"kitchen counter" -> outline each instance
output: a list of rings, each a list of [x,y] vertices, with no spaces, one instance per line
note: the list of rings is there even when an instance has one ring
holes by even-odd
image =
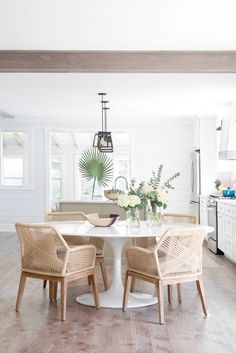
[[[92,199],[90,200],[62,200],[58,202],[59,204],[59,205],[64,203],[68,203],[73,204],[73,203],[78,204],[76,203],[87,204],[108,204],[106,203],[111,204],[116,204],[116,202],[112,200],[96,199]]]
[[[217,199],[217,203],[228,204],[226,205],[236,206],[236,199]]]
[[[126,211],[118,206],[117,203],[111,200],[71,200],[62,200],[58,203],[59,207],[59,211],[65,212],[78,211],[84,212],[86,214],[92,213],[109,214],[107,213],[119,214],[121,220],[125,220],[126,218]],[[140,209],[140,219],[144,221],[144,209]]]

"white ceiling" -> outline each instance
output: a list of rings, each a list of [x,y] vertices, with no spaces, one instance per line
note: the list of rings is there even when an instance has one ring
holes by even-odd
[[[60,122],[78,121],[78,118],[94,122],[100,126],[101,106],[97,92],[107,92],[107,98],[110,102],[110,110],[108,114],[108,123],[111,128],[113,123],[127,122],[127,118],[136,120],[140,118],[152,121],[160,117],[168,116],[172,117],[201,115],[202,114],[222,114],[224,107],[232,101],[236,101],[236,74],[103,74],[19,74],[1,73],[0,78],[0,108],[15,116],[15,121],[30,121],[34,122],[51,121]]]
[[[202,49],[211,50],[236,49],[236,23],[235,19],[236,9],[236,0],[230,0],[141,0],[39,0],[0,0],[0,49],[72,49],[82,50],[89,49],[93,50],[118,49],[125,50],[140,49],[161,50],[165,49],[174,50],[198,50]]]
[[[43,0],[39,1],[25,0],[0,0],[0,50],[10,49],[103,50],[213,50],[236,50],[236,0],[230,0],[164,0],[68,0]],[[15,121],[66,121],[78,121],[78,118],[90,120],[100,124],[100,105],[96,92],[107,91],[111,109],[108,116],[109,124],[127,121],[127,117],[131,119],[143,118],[152,120],[164,116],[192,116],[200,114],[221,114],[227,102],[236,101],[236,75],[195,74],[191,75],[149,74],[0,74],[0,108],[15,116]]]

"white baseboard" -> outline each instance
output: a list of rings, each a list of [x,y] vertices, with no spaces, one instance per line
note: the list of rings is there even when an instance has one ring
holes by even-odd
[[[1,223],[0,226],[0,231],[3,232],[15,232],[15,224],[7,223]]]

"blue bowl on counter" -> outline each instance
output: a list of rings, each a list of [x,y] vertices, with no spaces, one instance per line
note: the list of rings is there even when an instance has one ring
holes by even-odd
[[[231,189],[226,189],[228,190],[223,190],[223,197],[235,197],[235,190]]]

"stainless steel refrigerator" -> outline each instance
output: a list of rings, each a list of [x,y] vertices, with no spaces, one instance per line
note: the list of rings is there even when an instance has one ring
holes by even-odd
[[[197,216],[199,222],[200,210],[199,204],[200,206],[199,196],[201,192],[201,181],[200,160],[200,149],[195,149],[191,156],[190,171],[190,190],[191,194],[190,198],[191,210],[192,213]]]

